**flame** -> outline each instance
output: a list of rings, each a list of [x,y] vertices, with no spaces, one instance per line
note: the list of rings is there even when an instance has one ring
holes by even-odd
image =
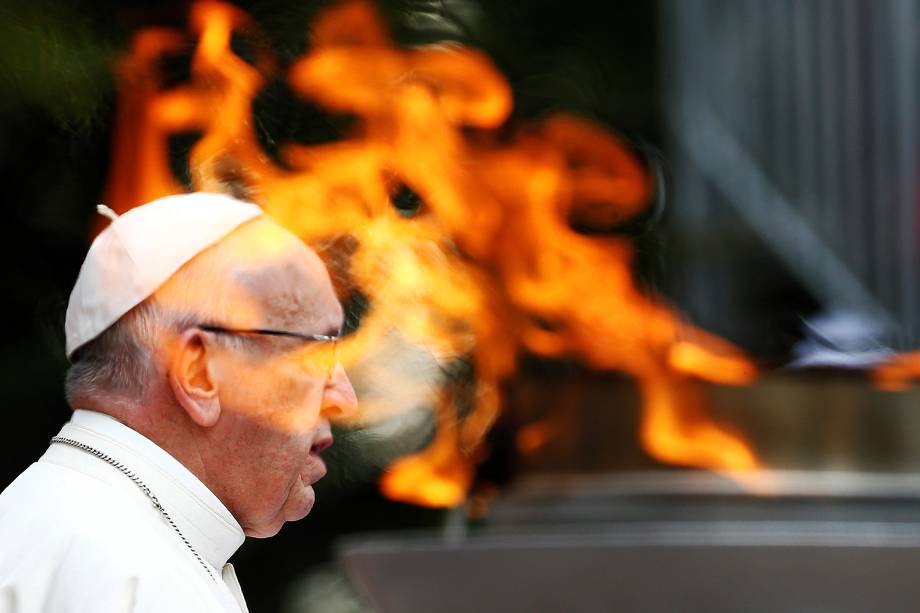
[[[441,507],[454,506],[464,499],[472,481],[472,467],[464,459],[457,445],[457,425],[449,399],[443,398],[437,405],[437,427],[434,441],[423,452],[398,459],[382,477],[380,485],[382,493],[392,499],[426,506]]]
[[[282,73],[250,18],[238,8],[218,2],[194,2],[187,31],[151,28],[138,32],[120,66],[119,107],[106,202],[118,211],[185,189],[228,191],[259,203],[267,212],[310,244],[322,245],[346,235],[351,247],[341,273],[366,295],[371,308],[341,350],[345,366],[358,363],[394,337],[425,348],[439,365],[468,357],[477,375],[472,409],[460,420],[451,393],[435,392],[436,433],[430,447],[390,465],[380,484],[386,496],[431,506],[451,506],[463,501],[473,478],[473,463],[500,408],[498,383],[513,374],[517,355],[524,349],[548,357],[576,357],[593,368],[626,371],[638,380],[643,398],[641,440],[649,453],[665,462],[720,469],[751,469],[759,464],[744,440],[718,427],[706,414],[696,378],[728,384],[748,384],[757,374],[749,360],[729,343],[680,323],[671,310],[638,290],[630,269],[632,250],[626,237],[583,235],[572,229],[572,219],[596,228],[610,227],[642,212],[653,191],[650,178],[626,145],[601,127],[585,119],[559,114],[500,134],[496,128],[507,127],[513,101],[509,85],[485,54],[467,47],[438,45],[405,50],[394,47],[372,4],[350,0],[320,13],[310,29],[310,51]],[[358,118],[340,142],[282,147],[278,165],[261,148],[253,128],[252,100],[269,79],[281,76],[300,97],[329,111]],[[181,186],[169,167],[168,138],[183,131],[203,134],[189,154],[191,186]],[[167,88],[157,60],[192,49],[190,82]],[[398,214],[391,201],[395,192],[410,189],[425,205],[411,218]],[[254,40],[255,60],[249,64],[230,49],[232,33]],[[381,403],[363,401],[362,421],[380,419],[388,413]],[[406,390],[431,395],[430,382],[406,378]],[[537,429],[522,438],[532,447],[550,435]]]
[[[913,380],[920,378],[920,352],[909,352],[895,355],[872,370],[871,376],[874,384],[880,389],[886,391],[902,391],[908,388]]]

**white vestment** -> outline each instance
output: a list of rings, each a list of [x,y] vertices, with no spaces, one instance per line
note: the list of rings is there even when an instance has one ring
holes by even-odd
[[[147,438],[110,417],[97,412],[77,410],[58,435],[85,444],[119,462],[150,489],[192,547],[187,546],[137,484],[112,465],[86,451],[56,442],[0,495],[0,613],[173,613],[248,612],[232,566],[226,562],[246,538],[239,524],[211,491],[179,462]]]

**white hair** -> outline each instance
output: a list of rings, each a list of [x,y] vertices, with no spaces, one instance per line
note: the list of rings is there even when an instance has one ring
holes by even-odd
[[[114,396],[140,399],[146,391],[148,382],[154,367],[151,341],[155,342],[156,331],[168,326],[154,301],[147,300],[130,311],[97,337],[78,349],[74,354],[65,378],[64,391],[68,402],[73,408],[77,408],[83,398],[104,398]]]

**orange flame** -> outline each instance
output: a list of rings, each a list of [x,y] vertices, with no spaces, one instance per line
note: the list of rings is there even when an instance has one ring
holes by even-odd
[[[884,363],[876,367],[871,374],[874,384],[880,389],[887,391],[902,391],[908,388],[912,381],[920,378],[920,352],[909,352],[893,356]]]
[[[623,143],[599,126],[574,116],[554,115],[500,139],[495,129],[506,124],[513,104],[509,85],[484,53],[461,46],[431,46],[407,50],[394,48],[373,6],[360,0],[338,4],[320,15],[311,28],[311,51],[292,65],[284,76],[296,94],[328,110],[358,117],[357,127],[336,143],[312,146],[288,145],[279,152],[287,168],[275,164],[260,147],[252,126],[252,99],[279,67],[263,50],[250,65],[229,48],[233,32],[258,40],[259,32],[243,11],[219,2],[195,2],[190,10],[190,33],[154,28],[138,32],[120,70],[119,110],[106,202],[119,212],[162,195],[185,190],[169,170],[168,137],[187,130],[204,134],[188,156],[193,190],[229,191],[260,203],[269,214],[311,244],[346,234],[354,238],[346,269],[348,281],[367,295],[371,308],[343,348],[343,362],[356,363],[395,335],[427,349],[438,363],[470,355],[477,376],[474,407],[461,421],[450,395],[442,392],[434,401],[438,428],[433,443],[420,453],[396,461],[380,483],[386,496],[423,505],[452,506],[463,500],[473,477],[472,462],[499,409],[498,383],[512,374],[520,349],[551,357],[574,356],[595,368],[622,370],[637,378],[644,398],[641,439],[647,451],[661,461],[720,469],[750,469],[758,464],[746,442],[721,429],[707,417],[694,377],[727,384],[747,384],[757,373],[738,349],[699,330],[680,325],[671,311],[637,290],[630,271],[631,245],[625,237],[589,237],[572,230],[570,219],[606,228],[640,212],[651,197],[652,185],[641,164]],[[194,41],[190,83],[166,89],[156,63],[162,55],[180,52]],[[410,187],[426,204],[417,216],[402,217],[390,201],[398,184]],[[363,399],[363,420],[379,419],[387,410]],[[427,385],[406,377],[406,388]]]

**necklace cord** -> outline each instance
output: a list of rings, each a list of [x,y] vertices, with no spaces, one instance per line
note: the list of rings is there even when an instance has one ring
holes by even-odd
[[[72,439],[56,436],[51,439],[51,443],[57,443],[71,446],[87,453],[109,464],[127,477],[144,493],[185,545],[206,571],[211,579],[216,583],[216,579],[211,569],[195,549],[176,524],[172,518],[147,485],[130,469],[110,456],[88,445]]]

